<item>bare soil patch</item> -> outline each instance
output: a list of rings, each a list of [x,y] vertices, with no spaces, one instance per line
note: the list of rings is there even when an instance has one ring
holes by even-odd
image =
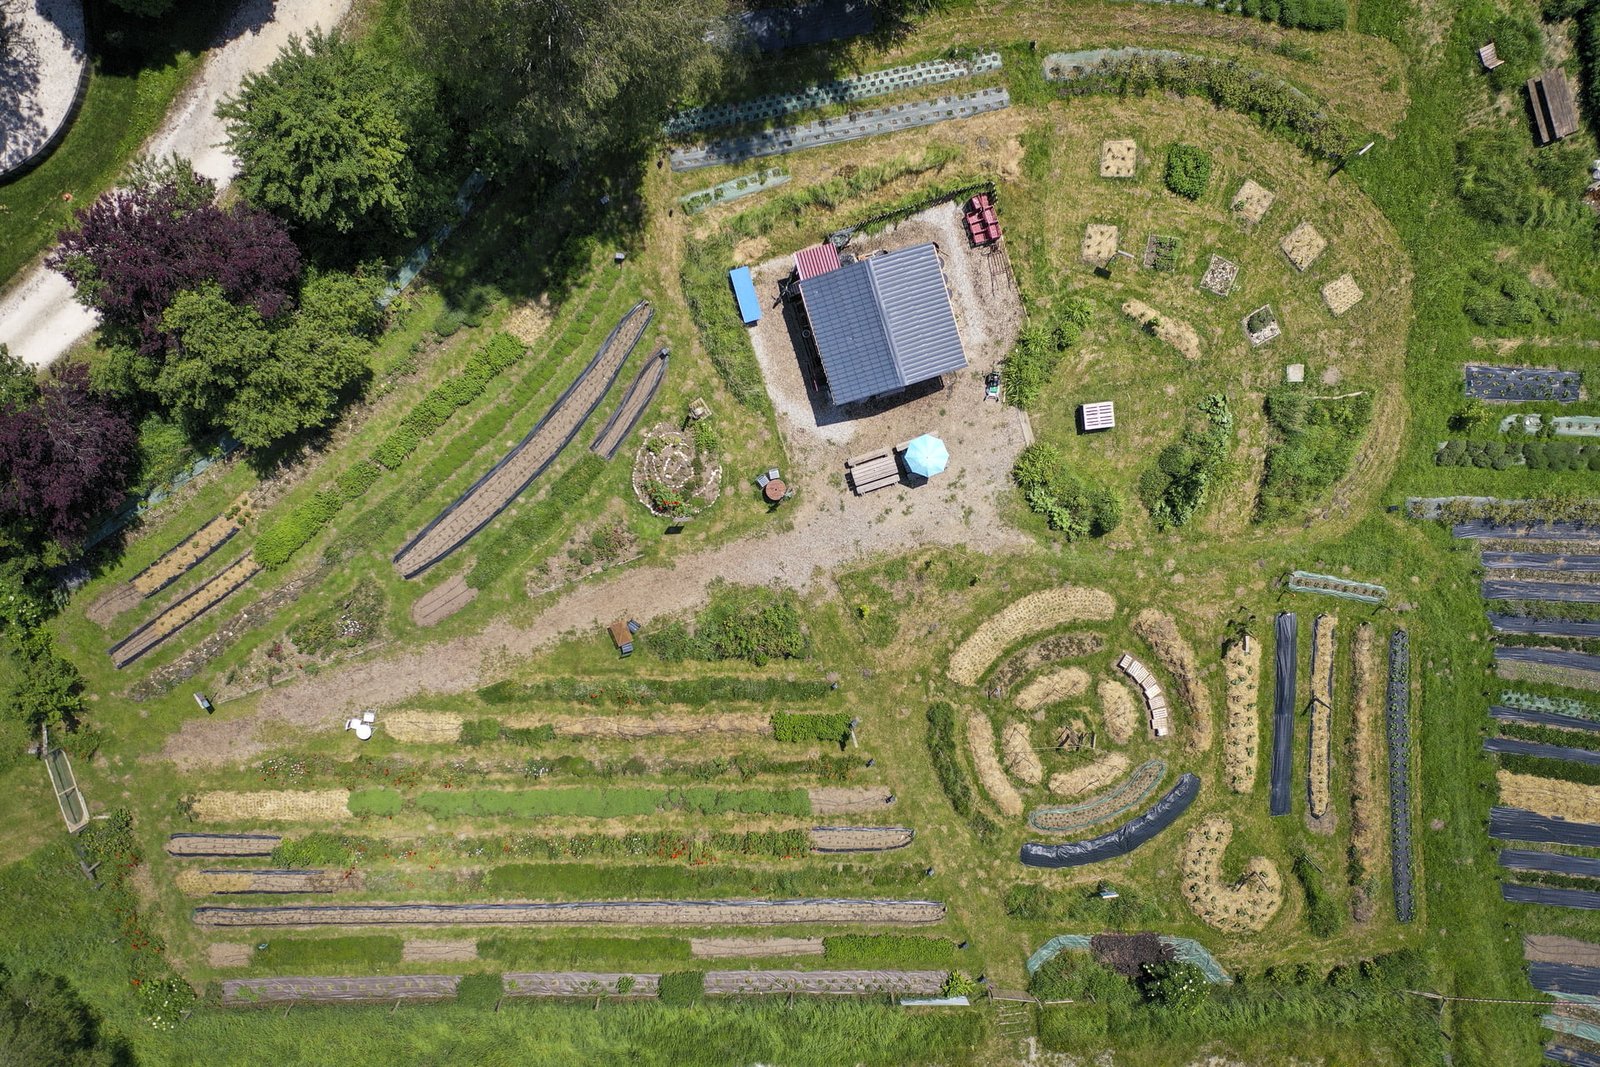
[[[1134,934],[1101,934],[1093,936],[1090,943],[1090,951],[1095,961],[1114,970],[1131,981],[1143,979],[1145,966],[1174,960],[1174,950],[1159,940],[1159,936],[1153,933]]]
[[[1600,945],[1565,936],[1530,934],[1523,937],[1524,959],[1531,962],[1563,963],[1575,966],[1600,967]]]
[[[230,942],[211,942],[206,945],[206,955],[209,966],[218,969],[240,968],[250,965],[254,950],[250,943]]]
[[[434,587],[412,604],[411,619],[419,626],[426,627],[434,625],[465,607],[476,598],[478,591],[468,585],[464,575],[456,574]]]
[[[1327,246],[1327,241],[1309,221],[1303,221],[1280,241],[1280,247],[1293,266],[1302,273],[1308,270],[1324,252]]]
[[[824,943],[821,937],[807,938],[792,937],[788,938],[690,938],[691,954],[694,958],[719,959],[748,957],[765,958],[784,956],[822,956],[824,951]]]

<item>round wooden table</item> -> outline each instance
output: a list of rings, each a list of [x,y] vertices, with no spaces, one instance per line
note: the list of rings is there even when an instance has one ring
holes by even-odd
[[[768,481],[763,490],[766,500],[773,503],[781,501],[784,497],[787,491],[785,483],[779,479],[773,479]]]

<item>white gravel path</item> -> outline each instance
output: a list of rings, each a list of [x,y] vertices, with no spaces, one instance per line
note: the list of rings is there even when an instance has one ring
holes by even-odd
[[[0,0],[6,23],[16,31],[0,53],[0,175],[24,163],[43,148],[69,117],[87,60],[87,32],[81,0]]]
[[[238,162],[224,150],[225,129],[214,113],[218,102],[237,90],[246,75],[269,67],[291,35],[304,35],[316,27],[331,28],[348,13],[352,0],[244,0],[221,34],[193,82],[174,103],[165,121],[144,147],[152,155],[178,154],[192,160],[198,172],[225,187],[235,175]],[[60,275],[37,262],[20,273],[0,298],[0,341],[31,365],[44,365],[56,360],[96,326],[96,315],[74,302],[71,285]]]

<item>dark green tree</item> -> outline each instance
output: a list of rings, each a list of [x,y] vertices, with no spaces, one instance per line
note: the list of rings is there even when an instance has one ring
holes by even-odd
[[[148,18],[155,18],[165,14],[173,7],[174,0],[111,0],[111,5],[130,14]]]
[[[722,6],[697,0],[409,0],[416,55],[451,89],[453,106],[467,123],[485,157],[500,162],[542,161],[563,165],[578,163],[597,151],[651,139],[674,102],[714,71],[716,50],[711,42]]]
[[[432,80],[333,34],[313,33],[306,41],[292,36],[268,70],[247,76],[239,93],[222,102],[216,111],[228,124],[229,146],[241,162],[239,186],[250,201],[304,227],[340,234],[381,230],[410,234],[444,198],[440,172],[447,132],[439,117]]]
[[[130,1061],[119,1042],[103,1033],[96,1014],[62,977],[34,972],[14,978],[0,969],[0,1064],[26,1064],[30,1067],[105,1067]]]

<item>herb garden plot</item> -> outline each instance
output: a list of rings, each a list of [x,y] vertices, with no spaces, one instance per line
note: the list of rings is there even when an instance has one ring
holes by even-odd
[[[1494,654],[1497,665],[1503,663],[1529,664],[1589,672],[1600,672],[1600,656],[1558,649],[1500,646],[1495,649]]]
[[[187,625],[221,602],[249,581],[262,569],[251,557],[244,557],[199,586],[108,650],[115,667],[120,670],[154,649]]]
[[[1139,805],[1151,794],[1165,776],[1167,765],[1158,759],[1139,764],[1128,777],[1106,792],[1081,803],[1068,806],[1054,806],[1037,809],[1029,813],[1027,821],[1030,827],[1043,833],[1069,833],[1103,823],[1119,816]]]
[[[709,971],[704,977],[704,993],[709,996],[734,996],[772,994],[840,995],[855,996],[878,994],[901,996],[934,996],[940,993],[949,972],[940,970],[913,971],[841,970],[813,971],[776,970],[772,971]]]
[[[1590,584],[1512,579],[1485,579],[1481,585],[1481,597],[1487,600],[1539,600],[1570,603],[1600,603],[1600,584]]]
[[[730,125],[761,122],[829,105],[842,105],[907,89],[933,85],[1003,69],[1003,60],[998,52],[974,54],[970,60],[934,60],[869,72],[788,93],[776,93],[740,102],[702,106],[678,112],[664,124],[664,131],[670,138]]]
[[[1220,816],[1211,816],[1191,830],[1184,847],[1182,863],[1182,890],[1185,901],[1194,913],[1210,926],[1234,934],[1260,932],[1277,912],[1282,902],[1282,881],[1276,866],[1264,856],[1254,856],[1245,862],[1241,876],[1230,883],[1222,877],[1223,856],[1235,832],[1232,823]]]
[[[1549,619],[1489,613],[1487,617],[1492,629],[1497,633],[1504,634],[1537,636],[1600,639],[1600,621],[1584,621]]]
[[[917,925],[944,921],[945,905],[935,901],[812,898],[789,900],[589,901],[557,903],[300,905],[248,907],[201,907],[194,909],[193,920],[200,927],[220,927],[417,925],[422,926],[620,925],[742,926],[829,923]]]
[[[1559,853],[1520,849],[1501,849],[1498,859],[1500,866],[1513,870],[1560,874],[1583,877],[1600,878],[1600,859]]]
[[[1543,522],[1519,524],[1505,524],[1479,520],[1452,524],[1451,531],[1453,537],[1465,539],[1521,540],[1538,541],[1600,541],[1600,526],[1566,522]]]
[[[1484,551],[1481,557],[1482,564],[1486,570],[1543,570],[1590,574],[1600,574],[1600,555],[1497,551]]]
[[[283,839],[277,834],[217,834],[175,833],[170,835],[166,847],[167,854],[176,858],[213,858],[228,857],[269,856]]]
[[[1388,736],[1391,827],[1391,861],[1396,912],[1399,922],[1410,922],[1414,916],[1410,795],[1410,752],[1409,703],[1410,689],[1408,636],[1405,630],[1395,630],[1390,641],[1386,715]]]
[[[654,316],[649,302],[640,301],[623,317],[601,345],[592,360],[516,447],[397,552],[392,560],[405,578],[412,579],[452,553],[506,509],[548,468],[573,439],[604,398]]]
[[[608,460],[612,459],[636,426],[656,394],[665,378],[670,350],[663,346],[656,351],[634,379],[618,406],[590,446],[592,451]]]
[[[824,854],[891,851],[909,846],[916,835],[913,829],[904,827],[844,826],[821,826],[811,828],[808,835],[812,852]]]
[[[1600,722],[1554,712],[1539,711],[1502,705],[1495,705],[1490,708],[1490,715],[1498,721],[1515,722],[1574,730],[1600,732]]]
[[[1465,393],[1469,397],[1492,402],[1533,402],[1537,401],[1571,403],[1582,399],[1582,374],[1575,371],[1549,370],[1523,367],[1467,364],[1465,368]]]
[[[1583,910],[1600,910],[1600,892],[1595,892],[1561,888],[1501,883],[1502,898],[1507,902],[1533,904]]]
[[[926,126],[952,119],[965,118],[1010,107],[1009,92],[1004,88],[992,88],[966,94],[855,112],[847,116],[710,142],[705,145],[674,150],[671,154],[671,170],[682,171],[851,141],[860,138]]]
[[[398,1003],[402,1001],[437,1001],[454,999],[461,979],[460,975],[397,975],[393,976],[327,977],[289,977],[230,979],[222,981],[222,1000],[225,1005],[238,1006],[308,1002],[343,1003]]]
[[[1523,809],[1497,806],[1490,810],[1489,836],[1497,840],[1507,840],[1546,844],[1558,844],[1600,848],[1600,824],[1575,822],[1543,815]]]
[[[1166,829],[1190,807],[1200,790],[1200,779],[1191,772],[1181,776],[1175,785],[1145,812],[1108,833],[1087,840],[1050,845],[1028,842],[1021,847],[1020,859],[1025,865],[1052,868],[1073,867],[1115,858],[1130,853]]]
[[[1484,740],[1483,746],[1485,751],[1495,754],[1523,755],[1538,758],[1564,760],[1594,766],[1600,766],[1600,752],[1584,749],[1561,746],[1501,737],[1491,737]]]
[[[1290,812],[1297,668],[1297,615],[1285,612],[1278,615],[1276,620],[1275,685],[1273,731],[1273,747],[1270,776],[1269,812],[1273,817],[1286,815]]]
[[[239,524],[230,516],[217,516],[132,578],[128,583],[144,598],[149,598],[176,581],[228,543],[240,530]]]

